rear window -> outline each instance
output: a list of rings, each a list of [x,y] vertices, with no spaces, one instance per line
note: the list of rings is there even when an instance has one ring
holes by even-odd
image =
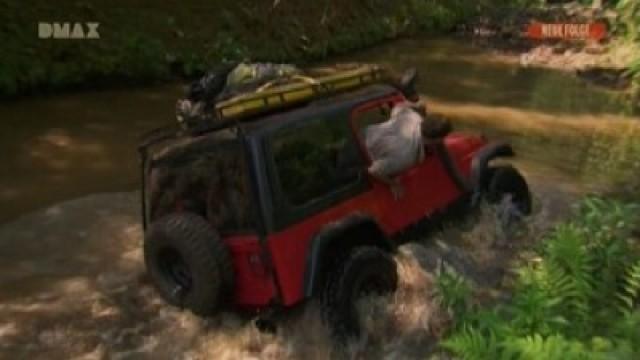
[[[177,210],[185,210],[199,214],[208,219],[217,230],[224,233],[248,230],[254,228],[253,215],[250,204],[250,179],[243,147],[238,139],[218,139],[213,135],[205,137],[165,148],[160,156],[155,156],[147,176],[147,209],[151,221]]]

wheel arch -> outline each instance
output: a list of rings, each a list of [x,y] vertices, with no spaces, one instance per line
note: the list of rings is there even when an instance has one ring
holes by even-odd
[[[494,142],[485,146],[477,152],[473,158],[471,166],[471,183],[473,190],[476,194],[482,194],[487,188],[490,177],[490,169],[489,165],[490,161],[497,158],[514,157],[515,153],[512,146],[510,144],[502,142]]]
[[[303,286],[304,297],[308,298],[317,294],[326,280],[326,269],[339,254],[343,254],[358,246],[375,246],[390,253],[395,252],[396,246],[385,234],[372,216],[362,213],[354,213],[344,219],[328,224],[313,237],[307,254]]]

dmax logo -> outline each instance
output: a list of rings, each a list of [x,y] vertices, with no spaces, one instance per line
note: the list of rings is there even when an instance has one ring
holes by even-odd
[[[60,23],[56,22],[51,23],[47,22],[38,22],[38,35],[40,39],[99,39],[100,37],[98,31],[99,23],[92,22],[82,23],[77,22],[73,23],[67,22]]]

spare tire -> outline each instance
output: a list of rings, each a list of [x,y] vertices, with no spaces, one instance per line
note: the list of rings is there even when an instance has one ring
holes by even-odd
[[[147,270],[153,283],[163,298],[171,304],[182,308],[186,308],[199,315],[211,315],[219,308],[224,301],[224,297],[233,289],[233,269],[229,251],[220,238],[218,234],[204,218],[190,213],[174,213],[166,216],[152,223],[146,234],[144,244],[144,257]]]

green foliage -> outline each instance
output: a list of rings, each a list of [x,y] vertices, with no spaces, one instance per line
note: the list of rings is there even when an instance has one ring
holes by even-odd
[[[240,61],[249,56],[249,49],[231,33],[223,32],[218,34],[215,41],[211,46],[208,52],[208,57],[212,60],[218,63],[227,63]]]
[[[562,304],[562,295],[550,297],[549,293],[552,286],[561,286],[560,291],[568,292],[564,288],[568,282],[562,273],[553,273],[557,267],[545,266],[541,266],[537,268],[529,268],[523,269],[520,273],[520,282],[517,287],[513,300],[513,305],[507,310],[512,318],[512,324],[515,332],[519,334],[528,334],[532,333],[549,334],[553,333],[567,326],[569,322],[564,315],[558,309]]]
[[[441,346],[445,349],[450,351],[458,355],[464,359],[473,360],[492,359],[496,359],[499,352],[497,339],[492,333],[486,334],[475,328],[466,326],[453,336],[441,342]]]
[[[178,58],[182,64],[182,72],[186,77],[191,78],[202,75],[209,69],[221,64],[226,64],[243,61],[248,58],[250,53],[246,46],[239,41],[232,34],[225,32],[221,32],[212,43],[207,45],[206,51],[204,55],[198,52],[193,51],[185,52]]]
[[[636,93],[640,94],[640,54],[638,54],[637,58],[630,63],[627,72],[626,76],[627,75],[631,77],[634,83],[635,91]]]
[[[436,297],[441,306],[451,312],[456,316],[460,317],[464,317],[470,309],[470,297],[472,293],[472,288],[470,283],[462,276],[451,269],[446,268],[437,276],[435,285],[436,285],[435,291]]]
[[[465,359],[634,359],[640,356],[640,251],[631,231],[638,228],[638,205],[593,197],[589,197],[579,205],[576,220],[559,226],[545,238],[538,250],[539,258],[519,269],[512,300],[492,309],[458,313],[453,333],[442,342],[442,347]]]
[[[616,24],[616,30],[624,35],[629,42],[640,43],[640,2],[636,0],[620,0],[617,4],[616,8],[620,15],[618,24]],[[634,92],[640,97],[640,54],[637,54],[629,65],[629,74],[632,78],[634,82]]]
[[[408,10],[412,16],[410,16],[420,31],[429,31],[447,29],[452,27],[456,22],[458,12],[455,11],[460,9],[460,1],[454,1],[446,4],[435,1],[421,0],[412,0],[407,3]]]
[[[221,0],[195,5],[188,1],[181,8],[159,2],[141,7],[118,0],[111,7],[92,6],[97,21],[102,23],[100,40],[87,41],[47,41],[38,39],[34,24],[45,19],[84,19],[87,9],[79,2],[48,4],[44,2],[25,8],[6,5],[0,12],[0,35],[7,40],[0,45],[3,58],[0,62],[0,96],[20,94],[35,90],[47,90],[89,85],[93,87],[104,83],[133,82],[143,83],[169,77],[173,72],[191,77],[201,74],[215,64],[251,59],[260,61],[295,62],[316,60],[358,49],[392,38],[419,31],[432,33],[447,30],[476,12],[478,3],[470,0],[401,0],[394,2],[379,0],[349,0],[337,3],[325,0],[316,2],[302,0],[282,1],[275,8],[272,2],[231,1]],[[507,0],[484,0],[481,4],[501,3]],[[130,16],[137,13],[143,16]]]
[[[620,14],[621,25],[623,33],[630,39],[635,41],[640,39],[640,3],[636,0],[620,0],[617,5],[617,9]]]
[[[159,78],[165,76],[168,70],[166,66],[165,57],[165,50],[163,45],[160,41],[144,36],[132,36],[125,39],[115,57],[109,62],[104,63],[105,68],[98,68],[101,73],[106,74],[114,72],[118,75],[126,78],[143,79],[150,79]]]
[[[622,302],[621,309],[623,313],[627,313],[633,310],[637,304],[640,297],[640,259],[634,265],[630,266],[628,270],[624,279],[623,286],[621,290],[617,295]]]
[[[552,335],[545,338],[538,334],[519,338],[510,339],[504,342],[504,350],[502,358],[509,359],[516,358],[525,360],[536,360],[540,359],[553,360],[582,360],[598,358],[585,348],[584,344],[580,342],[565,339],[562,335]]]

